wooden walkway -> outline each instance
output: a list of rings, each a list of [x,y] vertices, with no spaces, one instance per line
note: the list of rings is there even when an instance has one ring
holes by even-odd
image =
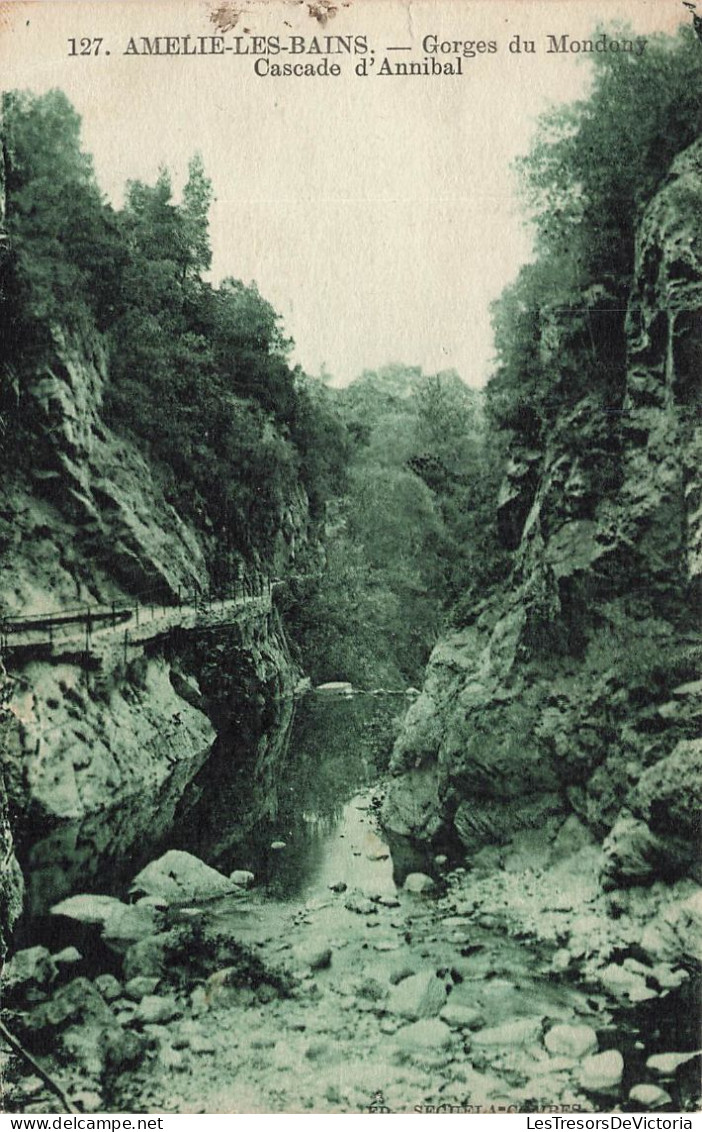
[[[86,661],[99,664],[118,649],[123,649],[126,657],[129,649],[159,638],[165,638],[177,630],[193,632],[226,627],[249,619],[267,616],[272,610],[272,584],[266,581],[258,593],[187,601],[172,605],[138,600],[131,602],[115,602],[110,605],[88,604],[69,609],[32,615],[28,617],[0,620],[0,657],[23,659],[53,659],[85,657]]]

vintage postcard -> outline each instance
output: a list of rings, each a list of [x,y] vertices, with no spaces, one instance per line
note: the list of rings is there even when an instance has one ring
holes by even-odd
[[[145,1129],[171,1114],[495,1114],[526,1127],[559,1129],[574,1114],[620,1114],[610,1127],[689,1129],[700,1098],[700,580],[702,569],[699,394],[702,357],[702,4],[675,0],[16,0],[0,4],[0,854],[0,1106],[5,1114],[142,1114]]]

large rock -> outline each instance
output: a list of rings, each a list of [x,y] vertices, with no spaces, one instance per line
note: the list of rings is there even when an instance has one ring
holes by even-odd
[[[446,988],[433,970],[426,970],[404,979],[391,989],[386,1009],[391,1013],[415,1020],[437,1016],[446,1002]]]
[[[437,833],[441,825],[441,807],[439,797],[439,782],[436,767],[410,769],[401,776],[392,778],[388,784],[383,802],[382,819],[384,827],[401,836],[431,838]]]
[[[441,1010],[439,1016],[446,1024],[453,1028],[474,1030],[484,1026],[485,1020],[484,1015],[477,1009],[450,1001]]]
[[[402,1028],[393,1037],[398,1048],[408,1052],[446,1049],[451,1045],[452,1037],[450,1028],[443,1022],[437,1019],[422,1019]]]
[[[158,1025],[165,1024],[180,1016],[182,1012],[175,1000],[167,996],[149,994],[142,997],[136,1009],[134,1015],[135,1022],[142,1025]]]
[[[483,1029],[476,1032],[473,1041],[476,1046],[517,1046],[534,1044],[540,1040],[542,1031],[542,1017],[526,1017],[505,1022],[497,1026]]]
[[[118,910],[124,909],[125,905],[115,897],[99,894],[80,894],[68,898],[55,905],[51,909],[51,914],[63,916],[83,924],[104,926],[108,919]]]
[[[31,988],[46,989],[53,983],[59,973],[54,959],[44,946],[36,946],[16,952],[4,968],[2,986],[3,996],[10,999],[23,995]]]
[[[426,874],[420,873],[410,873],[405,879],[403,889],[407,892],[417,895],[421,895],[434,890],[436,886],[434,880]]]
[[[546,1034],[544,1039],[546,1047],[553,1056],[563,1056],[576,1059],[580,1059],[595,1052],[598,1047],[598,1039],[596,1031],[587,1025],[574,1025],[565,1024],[555,1026]]]
[[[169,850],[162,857],[146,866],[133,880],[131,887],[132,893],[143,894],[158,897],[169,903],[178,903],[239,892],[238,886],[222,874],[187,852],[179,850]]]
[[[641,1083],[631,1088],[629,1094],[629,1101],[644,1110],[657,1110],[672,1105],[672,1098],[669,1093],[660,1087],[651,1084]]]
[[[119,954],[123,954],[135,943],[157,934],[162,923],[162,915],[155,907],[147,905],[122,905],[114,910],[104,925],[102,937],[108,946]]]
[[[51,1042],[56,1045],[59,1058],[72,1064],[80,1073],[97,1076],[102,1072],[104,1049],[109,1036],[120,1030],[114,1014],[90,981],[84,978],[76,978],[56,991],[48,1002],[33,1010],[26,1021],[30,1035],[40,1032],[42,1044],[47,1042],[46,1032],[51,1034]]]
[[[599,1093],[608,1093],[616,1089],[621,1083],[624,1070],[624,1061],[621,1053],[616,1050],[609,1050],[602,1053],[585,1058],[580,1069],[580,1085],[586,1092]]]
[[[653,1055],[649,1057],[646,1063],[646,1067],[651,1073],[664,1078],[673,1077],[679,1068],[695,1058],[700,1056],[700,1051],[693,1052],[675,1052]]]
[[[628,798],[628,811],[621,815],[604,844],[605,861],[604,874],[607,879],[621,885],[647,882],[659,875],[670,881],[690,873],[700,879],[699,862],[700,815],[702,811],[702,740],[681,740],[671,754],[644,771]]]

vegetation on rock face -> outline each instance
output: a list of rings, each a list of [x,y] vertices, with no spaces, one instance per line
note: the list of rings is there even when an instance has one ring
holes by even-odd
[[[290,348],[275,311],[255,287],[229,277],[216,287],[202,278],[209,265],[208,214],[212,191],[199,157],[193,157],[180,203],[175,203],[169,173],[162,169],[154,186],[131,182],[121,211],[103,201],[89,158],[80,148],[80,120],[62,92],[54,91],[41,97],[15,93],[5,96],[3,108],[9,255],[2,283],[3,340],[0,403],[6,452],[22,453],[22,437],[31,430],[22,393],[57,324],[88,339],[100,337],[107,350],[109,379],[104,392],[107,423],[137,438],[158,468],[168,500],[206,536],[216,580],[233,558],[268,556],[285,506],[296,483],[306,488],[314,515],[321,515],[327,494],[338,487],[344,460],[343,430],[322,391],[288,361]]]
[[[702,55],[692,28],[682,28],[677,37],[652,37],[641,56],[611,53],[593,55],[595,71],[592,90],[587,100],[553,110],[543,118],[536,144],[520,165],[536,231],[536,260],[525,267],[493,308],[498,367],[488,387],[488,402],[494,423],[529,444],[544,439],[559,411],[591,393],[599,410],[620,408],[624,390],[626,355],[625,322],[635,263],[635,236],[642,212],[668,173],[673,158],[696,139],[702,126],[699,92],[702,87]]]

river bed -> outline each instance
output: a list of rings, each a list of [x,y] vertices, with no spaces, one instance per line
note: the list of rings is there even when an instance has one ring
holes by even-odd
[[[151,817],[155,833],[128,847],[98,823],[61,831],[63,848],[75,846],[78,855],[51,863],[57,832],[24,848],[24,868],[35,866],[29,913],[23,924],[24,945],[43,941],[51,950],[77,943],[85,955],[77,974],[93,978],[103,969],[120,976],[120,963],[65,920],[48,915],[50,905],[74,890],[126,896],[129,878],[146,862],[169,848],[184,849],[226,874],[236,868],[255,874],[247,897],[206,912],[210,932],[240,941],[267,969],[291,973],[294,991],[280,995],[272,981],[241,988],[210,978],[179,987],[174,1020],[142,1029],[151,1041],[147,1057],[112,1091],[112,1106],[156,1112],[357,1111],[373,1107],[403,1112],[449,1105],[461,1111],[608,1111],[616,1106],[635,1111],[628,1093],[633,1086],[662,1084],[645,1067],[650,1054],[695,1047],[680,995],[628,1011],[571,972],[553,973],[553,948],[520,941],[499,925],[468,871],[434,866],[435,888],[417,895],[402,888],[408,871],[433,869],[425,853],[393,853],[377,820],[378,800],[400,703],[396,697],[312,695],[274,718],[253,737],[243,725],[235,744],[222,745]],[[623,1057],[623,1071],[615,1082],[603,1088],[581,1088],[581,1061],[609,1053]],[[433,1008],[398,1009],[396,987],[426,978],[438,998]],[[667,1111],[691,1104],[693,1064],[686,1076],[663,1081]],[[140,1007],[126,996],[121,1001],[120,1026],[133,1027]],[[590,1032],[594,1045],[585,1052],[567,1048],[574,1028]],[[549,1049],[549,1033],[565,1026],[565,1052]],[[169,990],[166,972],[157,993]]]

